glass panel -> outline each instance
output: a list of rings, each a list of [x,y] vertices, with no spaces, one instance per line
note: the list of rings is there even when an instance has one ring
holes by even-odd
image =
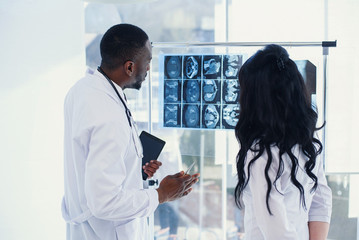
[[[234,136],[234,130],[193,130],[185,128],[162,128],[161,119],[164,102],[160,99],[166,97],[162,94],[153,94],[153,102],[160,102],[152,109],[153,115],[152,121],[154,134],[159,135],[172,145],[170,150],[164,150],[166,155],[161,154],[161,160],[165,163],[172,158],[173,148],[179,150],[180,156],[180,168],[185,169],[195,160],[196,164],[192,172],[201,172],[201,181],[194,187],[194,191],[188,197],[178,200],[173,208],[179,210],[177,217],[179,218],[178,234],[179,238],[196,239],[240,239],[244,236],[243,219],[243,212],[235,206],[233,193],[236,185],[236,169],[235,160],[238,149],[238,144]],[[165,58],[158,55],[171,53],[184,58],[189,55],[219,54],[225,52],[229,54],[239,54],[244,56],[244,61],[261,47],[215,47],[199,48],[190,46],[181,48],[174,45],[169,48],[153,47],[153,69],[159,69],[159,72],[152,72],[152,76],[160,76],[156,78],[152,78],[153,92],[160,92],[164,85],[164,70]],[[314,71],[314,87],[312,99],[316,100],[316,93],[322,88],[318,86],[318,78],[322,77],[321,54],[321,49],[303,47],[299,48],[291,47],[287,49],[292,59],[301,61],[297,63],[308,83],[310,79],[309,73]],[[166,218],[162,213],[171,211],[169,206],[160,206],[155,216],[156,229],[158,236],[168,236],[169,231],[163,222],[161,228],[161,219]],[[308,71],[306,67],[309,62],[303,60],[309,60],[314,70]],[[173,135],[177,135],[177,142],[173,141]]]
[[[358,239],[358,217],[359,211],[358,207],[359,193],[358,189],[359,179],[359,175],[355,174],[328,174],[327,177],[328,183],[332,190],[333,202],[333,206],[332,215],[329,234],[327,238],[331,240],[352,239]]]
[[[216,155],[216,132],[208,130],[181,128],[163,128],[162,122],[163,100],[163,72],[161,77],[151,79],[154,93],[159,93],[152,95],[152,102],[157,103],[152,109],[153,115],[152,121],[154,134],[163,138],[167,142],[164,150],[159,159],[164,163],[156,177],[160,178],[172,172],[168,170],[170,161],[177,159],[176,163],[172,163],[172,171],[185,170],[195,161],[195,165],[190,173],[201,172],[200,182],[194,186],[192,193],[188,196],[173,203],[161,205],[155,213],[155,235],[156,239],[166,239],[169,235],[173,234],[172,230],[175,228],[171,223],[178,221],[177,232],[178,239],[223,239],[222,223],[223,216],[222,212],[223,208],[223,180],[222,176],[223,168],[221,164],[225,157],[219,162],[217,162]],[[160,48],[154,47],[153,51],[152,76],[160,76],[161,72],[155,73],[156,69],[162,69],[160,59],[164,60],[164,58],[159,58],[159,54],[164,54],[176,52],[177,55],[186,54],[203,54],[204,52],[215,53],[215,48]],[[165,221],[169,216],[173,217],[167,221],[167,225]],[[227,130],[216,130],[225,133]],[[176,215],[172,214],[176,211]]]

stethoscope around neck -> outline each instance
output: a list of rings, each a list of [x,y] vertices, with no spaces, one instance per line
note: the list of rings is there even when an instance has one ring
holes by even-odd
[[[99,65],[97,69],[104,77],[105,77],[115,91],[120,100],[125,108],[126,115],[128,120],[128,122],[131,128],[132,128],[132,124],[131,121],[132,115],[130,111],[122,98],[119,93],[115,86],[111,80]]]

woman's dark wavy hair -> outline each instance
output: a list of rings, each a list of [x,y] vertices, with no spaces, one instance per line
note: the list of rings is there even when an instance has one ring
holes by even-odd
[[[314,187],[310,190],[315,191],[317,184],[317,178],[312,171],[316,164],[316,159],[322,150],[322,143],[314,136],[318,115],[313,109],[304,81],[296,65],[290,58],[286,50],[279,45],[267,45],[264,49],[259,51],[243,64],[239,72],[240,94],[239,104],[241,108],[238,122],[235,128],[236,137],[240,145],[240,149],[237,156],[237,165],[238,183],[235,189],[235,200],[238,207],[242,208],[241,196],[251,176],[250,169],[254,162],[266,152],[268,156],[264,174],[267,183],[266,202],[268,212],[272,215],[269,202],[270,194],[273,185],[283,173],[283,155],[287,154],[291,162],[291,181],[300,192],[300,201],[304,209],[306,209],[303,187],[296,177],[298,166],[298,160],[291,150],[296,144],[300,145],[303,152],[308,158],[304,168],[307,174],[314,182]],[[279,165],[275,180],[270,178],[268,172],[271,167],[273,158],[270,146],[277,146],[279,150]],[[251,159],[246,159],[248,150],[255,152],[255,157]],[[244,172],[245,161],[250,161],[247,169],[248,177]]]

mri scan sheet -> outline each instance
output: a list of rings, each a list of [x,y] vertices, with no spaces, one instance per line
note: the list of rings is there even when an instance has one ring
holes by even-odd
[[[243,55],[236,54],[224,55],[212,54],[214,55],[160,55],[159,77],[160,79],[160,97],[163,109],[160,116],[163,127],[176,128],[205,129],[234,129],[236,125],[240,109],[239,103],[239,98],[240,90],[238,80],[238,73],[243,61]]]

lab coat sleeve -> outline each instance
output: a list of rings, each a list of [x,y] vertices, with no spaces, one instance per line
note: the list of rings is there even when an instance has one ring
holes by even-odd
[[[87,116],[91,121],[87,128],[87,134],[89,134],[88,151],[85,168],[85,194],[88,207],[93,215],[98,218],[106,220],[127,222],[136,218],[149,216],[155,210],[158,205],[158,195],[156,189],[142,189],[138,184],[124,185],[125,178],[133,178],[133,173],[126,172],[126,164],[132,164],[131,161],[136,161],[139,159],[125,159],[130,141],[132,141],[130,128],[123,123],[128,124],[124,109],[121,109],[118,104],[114,104],[114,100],[108,99],[108,102],[93,102],[88,109]],[[134,182],[140,181],[141,186],[143,181],[135,178]]]
[[[322,158],[318,163],[317,162],[319,168],[318,171],[317,178],[318,176],[318,185],[313,197],[312,203],[309,210],[309,221],[315,221],[326,222],[330,223],[331,214],[332,208],[332,194],[331,190],[327,184],[327,180],[326,180],[322,162]]]
[[[253,212],[257,220],[259,228],[264,236],[266,236],[266,240],[294,240],[299,239],[299,237],[294,226],[289,220],[286,212],[284,198],[276,189],[274,185],[272,185],[269,201],[269,205],[273,215],[270,215],[267,209],[266,202],[267,183],[264,176],[266,161],[265,157],[263,154],[252,166],[250,171],[251,173],[249,183],[249,187],[252,195],[253,207],[254,205]],[[275,161],[273,162],[274,167],[271,167],[268,173],[272,181],[275,179],[277,167]],[[281,192],[282,188],[279,179],[276,183],[277,189]],[[247,154],[247,159],[252,159],[254,156],[252,152]]]

